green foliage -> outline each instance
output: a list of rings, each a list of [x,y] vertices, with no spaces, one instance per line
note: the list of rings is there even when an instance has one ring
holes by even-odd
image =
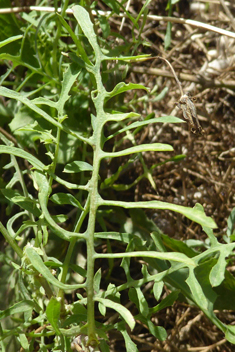
[[[141,15],[146,16],[147,0],[136,20],[126,13],[139,33],[139,38],[134,38],[133,47],[115,48],[107,41],[110,31],[107,19],[101,16],[99,20],[103,35],[100,39],[85,7],[79,5],[72,7],[74,17],[70,27],[62,15],[39,15],[34,12],[23,15],[24,22],[16,22],[7,39],[1,28],[1,46],[0,61],[7,60],[9,68],[2,78],[5,86],[0,87],[0,93],[12,109],[1,108],[15,138],[15,144],[1,132],[0,153],[5,156],[1,162],[8,174],[8,181],[2,180],[2,203],[6,209],[6,224],[0,224],[0,229],[8,245],[5,255],[1,255],[3,278],[0,301],[4,302],[5,289],[10,285],[11,295],[8,304],[1,304],[0,317],[1,321],[0,334],[2,351],[22,348],[32,352],[36,347],[43,351],[71,351],[71,342],[88,351],[109,351],[108,335],[111,330],[116,329],[122,334],[127,351],[138,351],[137,345],[132,340],[125,326],[133,331],[138,321],[142,322],[154,337],[162,341],[166,339],[168,332],[161,326],[156,326],[151,319],[157,312],[174,304],[180,294],[190,304],[198,306],[213,323],[223,331],[229,342],[235,343],[234,327],[224,324],[214,313],[215,309],[234,309],[235,280],[225,267],[235,248],[234,237],[234,209],[229,218],[225,243],[220,243],[212,232],[217,226],[211,217],[207,217],[200,203],[191,208],[158,201],[141,202],[121,201],[115,198],[110,190],[120,191],[129,189],[145,178],[155,187],[152,174],[157,165],[147,168],[142,153],[148,151],[172,152],[171,145],[158,143],[137,145],[135,136],[142,128],[150,123],[178,123],[183,121],[173,116],[155,118],[151,116],[137,121],[141,115],[130,111],[122,99],[125,93],[134,89],[146,91],[147,100],[150,92],[142,85],[119,81],[114,84],[111,76],[104,74],[107,67],[114,73],[120,64],[141,60],[147,56],[139,55],[137,50],[142,29],[137,21]],[[209,239],[208,243],[201,241],[201,251],[161,233],[154,223],[147,218],[142,209],[157,209],[174,211],[201,225]],[[122,259],[120,267],[126,275],[126,282],[120,285],[108,284],[100,267],[95,273],[95,264],[106,258],[111,268],[116,258]],[[134,161],[133,153],[143,167],[143,174],[130,185],[117,183],[120,175]],[[124,157],[123,162],[112,175],[103,176],[102,168],[110,159]],[[138,257],[143,259],[140,279],[132,279],[130,272],[131,260]],[[105,324],[96,317],[96,304],[104,320],[110,310],[115,311],[117,318]],[[135,306],[134,313],[121,303],[120,293],[127,290],[131,304]],[[143,287],[152,282],[153,306],[147,301]],[[104,1],[116,13],[124,9],[118,1]],[[68,304],[66,295],[75,290],[77,299]],[[96,248],[103,240],[107,245],[107,253],[102,253]],[[118,228],[116,232],[107,230],[107,218]],[[161,300],[164,283],[170,288],[171,292]],[[124,249],[118,253],[113,251],[115,243],[121,244]],[[86,259],[81,255],[84,242],[87,250]],[[131,147],[121,147],[124,140],[129,140]],[[113,142],[112,152],[107,146],[111,138]],[[178,156],[167,161],[177,161],[185,156]],[[4,21],[13,21],[12,16],[5,16]],[[12,71],[16,77],[14,82],[9,78]],[[68,213],[72,213],[70,223],[66,221]],[[13,50],[15,42],[22,43]],[[64,214],[56,214],[57,209]],[[128,209],[128,214],[122,209]]]

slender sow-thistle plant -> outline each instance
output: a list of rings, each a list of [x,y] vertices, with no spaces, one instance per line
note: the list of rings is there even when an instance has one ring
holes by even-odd
[[[9,351],[8,346],[20,346],[26,351],[72,351],[110,351],[109,337],[114,329],[122,334],[127,351],[139,351],[131,336],[138,322],[142,323],[155,338],[162,341],[167,338],[167,331],[152,320],[157,312],[174,303],[180,292],[188,303],[199,307],[212,322],[222,331],[230,342],[235,343],[235,326],[226,325],[214,314],[214,309],[229,309],[233,304],[220,298],[225,294],[228,299],[234,296],[234,278],[226,271],[227,259],[235,248],[231,231],[227,233],[225,244],[220,244],[212,232],[216,225],[212,218],[206,216],[200,203],[191,208],[158,201],[131,202],[116,200],[112,192],[128,189],[136,184],[144,177],[155,187],[152,175],[153,168],[148,169],[142,156],[142,152],[170,152],[174,149],[168,144],[157,143],[136,145],[134,137],[136,132],[149,123],[180,123],[181,119],[171,116],[141,120],[139,114],[118,109],[114,100],[130,89],[147,89],[139,84],[118,82],[111,91],[106,88],[107,73],[111,62],[141,60],[146,56],[116,56],[103,47],[96,34],[88,12],[79,5],[72,7],[77,26],[74,32],[61,15],[56,17],[59,29],[56,44],[61,33],[69,34],[73,41],[68,53],[65,44],[60,64],[56,67],[55,45],[49,66],[44,64],[42,46],[45,39],[40,31],[46,18],[41,17],[37,28],[38,44],[35,50],[35,58],[40,64],[23,60],[27,35],[31,36],[32,26],[28,26],[21,45],[20,55],[0,54],[6,60],[11,60],[15,66],[23,65],[31,72],[16,90],[0,86],[0,94],[9,101],[16,114],[12,118],[11,129],[15,131],[16,140],[1,132],[0,153],[5,157],[8,182],[1,191],[8,206],[6,227],[0,223],[0,229],[8,245],[3,261],[7,274],[3,282],[14,282],[16,287],[12,300],[0,313],[1,322],[0,331],[1,346],[3,351]],[[168,210],[176,212],[201,225],[208,237],[202,251],[195,250],[184,243],[170,238],[160,232],[154,223],[147,219],[142,209]],[[115,183],[121,173],[133,160],[133,154],[138,157],[143,166],[143,175],[129,186]],[[103,260],[109,263],[109,276],[116,259],[126,276],[126,282],[118,284],[110,283],[103,276],[101,268]],[[102,170],[108,161],[125,156],[124,162],[113,175],[102,177]],[[134,146],[121,149],[118,139],[113,150],[109,150],[108,141],[119,135],[119,142],[124,133]],[[143,258],[139,279],[133,279],[130,274],[131,258]],[[108,231],[106,218],[120,217],[124,225],[115,231]],[[34,90],[24,89],[35,74],[42,77],[43,84]],[[157,303],[150,306],[145,297],[145,287],[150,284],[152,295]],[[134,311],[122,302],[121,294],[128,291],[129,300],[135,307]],[[164,283],[172,290],[165,299],[160,299]],[[123,250],[113,252],[113,243],[121,243]],[[22,35],[9,39],[8,43],[22,39]],[[100,250],[100,243],[106,243],[106,252]],[[29,152],[34,148],[37,152],[37,157]],[[83,261],[73,259],[79,255],[83,257]],[[7,164],[6,154],[10,155],[10,163]],[[61,85],[57,78],[63,74]],[[58,215],[56,209],[65,212]],[[20,113],[21,125],[17,117]],[[71,218],[75,219],[71,226]],[[110,318],[110,308],[113,314]]]

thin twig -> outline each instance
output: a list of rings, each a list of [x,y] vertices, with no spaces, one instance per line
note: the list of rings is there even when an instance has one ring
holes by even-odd
[[[125,21],[126,17],[123,17],[122,20],[120,28],[120,33],[122,31]],[[130,6],[131,0],[128,0],[126,7],[126,11],[128,11]]]
[[[176,74],[174,69],[171,64],[168,60],[162,57],[158,56],[157,58],[158,58],[165,61],[169,66],[170,67],[176,81],[179,87],[181,95],[183,96],[184,94],[181,83],[178,78]]]
[[[170,17],[158,16],[152,15],[148,15],[147,18],[152,20],[159,21],[163,21],[182,24],[184,25],[187,24],[192,26],[195,27],[210,31],[215,32],[219,34],[227,36],[235,39],[235,33],[230,31],[225,30],[211,25],[201,22],[193,20],[181,18]]]

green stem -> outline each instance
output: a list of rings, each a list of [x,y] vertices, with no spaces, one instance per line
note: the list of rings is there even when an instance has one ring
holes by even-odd
[[[7,230],[0,221],[0,230],[6,240],[13,249],[18,255],[21,259],[23,256],[23,251],[21,249],[15,241],[10,235]]]
[[[77,241],[77,237],[73,238],[72,239],[70,242],[63,265],[61,280],[62,283],[65,283],[69,267],[70,261],[71,263],[71,258],[74,248],[75,245]],[[90,203],[89,198],[88,196],[87,202],[85,206],[85,208],[80,217],[77,225],[74,232],[79,232],[82,224],[89,210],[89,205]],[[58,292],[58,293],[57,297],[61,297],[63,300],[64,294],[64,290],[60,289]]]
[[[94,160],[95,160],[93,173],[91,181],[92,188],[90,194],[91,201],[90,208],[88,225],[87,230],[87,298],[88,332],[88,338],[89,336],[88,345],[97,344],[95,329],[94,304],[94,263],[95,259],[94,240],[95,225],[96,217],[96,213],[98,205],[97,203],[98,189],[97,191],[98,183],[98,174],[100,161],[98,156],[98,152],[96,149],[94,155]]]
[[[13,155],[11,155],[11,159],[13,162],[17,175],[19,181],[21,185],[23,192],[23,193],[26,198],[30,196],[29,195],[25,182],[23,174],[18,164],[16,157]],[[0,131],[0,135],[1,139],[7,146],[11,146],[11,143],[8,137],[7,139],[6,136],[2,133]],[[32,213],[28,211],[28,215],[30,220],[33,222],[35,221],[34,217]],[[37,231],[33,226],[33,230],[35,234],[35,236],[37,235]]]
[[[97,96],[93,95],[92,98],[96,109],[97,117],[96,116],[97,121],[95,125],[94,131],[92,139],[94,142],[94,154],[93,161],[94,159],[92,177],[90,181],[90,208],[87,232],[87,303],[88,325],[88,345],[93,346],[99,344],[96,337],[95,326],[94,297],[94,264],[95,260],[94,237],[96,217],[97,208],[99,207],[99,195],[98,188],[99,172],[100,162],[102,158],[102,152],[101,145],[103,124],[105,113],[103,108],[105,96],[105,89],[102,83],[101,75],[100,73],[101,59],[100,55],[97,55],[96,60],[96,64],[93,70],[97,85]]]
[[[66,10],[68,6],[69,2],[69,0],[65,0],[64,3],[61,13],[61,16],[64,17],[66,13]]]
[[[52,52],[53,59],[53,70],[55,77],[57,77],[58,67],[57,53],[58,51],[58,44],[61,34],[61,25],[60,21],[57,20],[57,30],[55,38],[53,42],[53,54]],[[63,19],[66,13],[66,10],[68,6],[69,0],[65,0],[65,1],[62,8],[61,12],[61,16]]]
[[[53,174],[55,173],[55,169],[56,169],[57,162],[59,150],[60,139],[61,133],[61,128],[59,127],[57,127],[56,145],[53,161],[51,170]],[[53,180],[52,176],[51,175],[50,177],[49,184],[51,188]]]

